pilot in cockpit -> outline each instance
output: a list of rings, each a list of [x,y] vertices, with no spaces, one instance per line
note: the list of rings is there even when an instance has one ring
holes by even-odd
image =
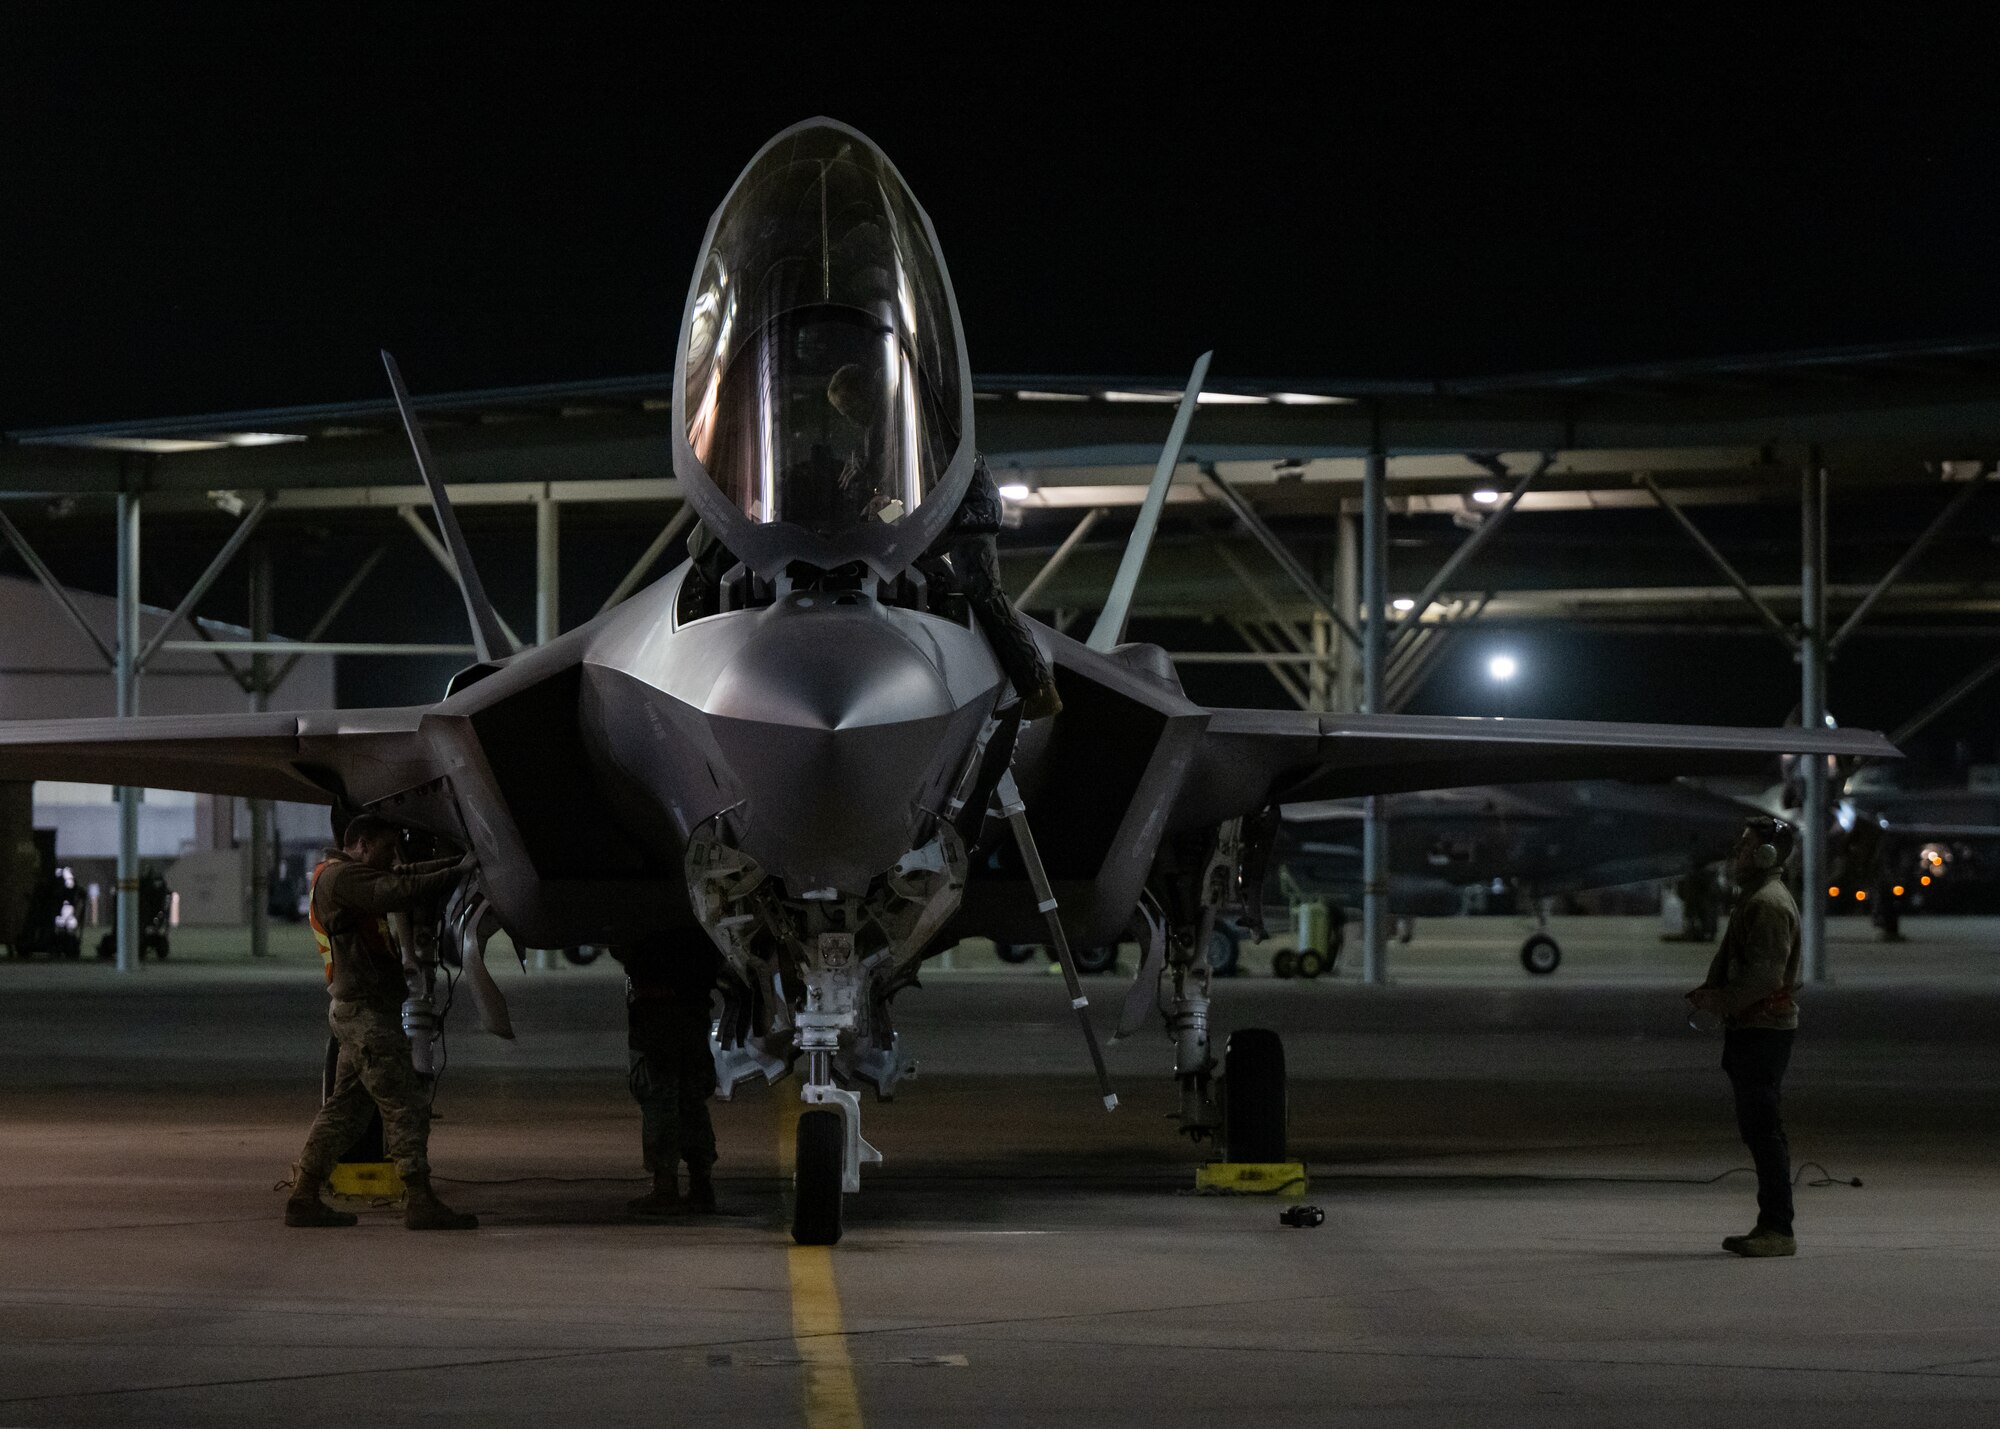
[[[876,152],[836,127],[804,129],[760,153],[719,212],[683,320],[675,401],[675,473],[701,518],[688,539],[698,585],[683,588],[692,608],[709,610],[739,558],[768,583],[806,569],[839,582],[864,569],[889,585],[914,568],[930,592],[962,595],[1032,719],[1053,715],[1061,705],[1048,663],[1001,585],[996,544],[1002,509],[997,489],[974,448],[970,365],[935,235],[899,177]]]

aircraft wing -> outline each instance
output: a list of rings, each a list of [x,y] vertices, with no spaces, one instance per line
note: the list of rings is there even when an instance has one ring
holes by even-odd
[[[1894,760],[1900,753],[1881,735],[1870,731],[1675,725],[1580,721],[1212,709],[1171,821],[1177,828],[1212,823],[1266,806],[1425,789],[1583,779],[1658,780],[1678,775],[1748,773],[1767,768],[1775,756],[1790,753]]]
[[[361,803],[425,782],[443,773],[418,730],[427,706],[371,710],[18,721],[0,721],[0,780],[57,780],[123,785],[327,804],[342,792]]]

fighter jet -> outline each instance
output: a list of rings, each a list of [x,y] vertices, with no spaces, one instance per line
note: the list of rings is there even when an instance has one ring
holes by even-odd
[[[1754,806],[1682,781],[1643,786],[1601,780],[1562,784],[1493,786],[1397,794],[1389,800],[1391,911],[1400,917],[1439,916],[1459,912],[1462,891],[1473,887],[1522,894],[1537,907],[1546,895],[1682,876],[1726,858]],[[1285,805],[1274,860],[1302,895],[1358,907],[1361,890],[1361,807],[1356,800]],[[1519,956],[1526,971],[1545,976],[1560,967],[1561,948],[1537,910],[1537,929],[1524,940]]]
[[[1196,401],[1198,378],[1183,399],[1118,584],[1087,641],[1031,627],[1058,680],[1062,712],[1032,723],[954,581],[928,577],[918,561],[945,539],[975,469],[975,409],[966,340],[933,224],[882,151],[853,128],[818,118],[783,131],[752,159],[707,226],[684,310],[673,369],[671,467],[706,531],[729,556],[713,582],[687,563],[616,608],[540,647],[515,653],[493,612],[399,381],[405,423],[458,571],[479,657],[434,705],[305,713],[51,721],[0,726],[0,779],[66,779],[317,802],[369,813],[475,853],[478,867],[447,908],[448,932],[475,971],[486,938],[501,930],[528,947],[612,944],[671,929],[710,937],[726,956],[716,1048],[723,1082],[803,1073],[793,1235],[803,1243],[838,1239],[842,1200],[875,1152],[860,1136],[859,1085],[889,1094],[908,1065],[891,1013],[927,955],[965,932],[1022,941],[1103,943],[1143,923],[1149,950],[1125,1020],[1159,1022],[1175,1044],[1183,1129],[1198,1139],[1224,1133],[1233,1160],[1283,1159],[1283,1061],[1272,1034],[1237,1034],[1222,1059],[1211,1054],[1205,942],[1217,910],[1239,896],[1245,818],[1285,802],[1486,782],[1733,770],[1784,752],[1889,756],[1876,734],[1214,709],[1187,700],[1164,650],[1123,639],[1134,584]],[[1104,1084],[1092,1027],[1074,975],[1066,983]],[[506,1030],[489,979],[481,1016]]]

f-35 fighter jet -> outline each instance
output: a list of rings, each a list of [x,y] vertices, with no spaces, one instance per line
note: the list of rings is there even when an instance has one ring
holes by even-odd
[[[818,119],[781,132],[755,156],[709,223],[684,311],[675,362],[671,467],[725,562],[682,566],[620,606],[539,648],[514,653],[486,598],[407,401],[404,416],[457,564],[480,656],[433,706],[232,717],[98,719],[0,726],[0,778],[79,780],[325,803],[370,813],[475,852],[479,866],[447,910],[448,929],[476,970],[484,940],[501,929],[526,947],[617,944],[657,931],[704,929],[727,957],[716,1051],[724,1082],[803,1071],[795,1237],[830,1243],[864,1160],[856,1085],[887,1095],[907,1066],[890,1011],[925,956],[959,934],[1102,944],[1138,923],[1149,951],[1124,1022],[1160,1021],[1175,1044],[1185,1130],[1212,1135],[1233,1105],[1232,1158],[1270,1160],[1283,1063],[1252,1038],[1225,1091],[1208,1040],[1207,932],[1258,851],[1243,821],[1281,803],[1431,787],[1759,768],[1780,751],[1879,757],[1894,752],[1874,734],[1209,709],[1188,701],[1163,650],[1122,641],[1132,582],[1121,581],[1087,643],[1032,625],[1061,692],[1061,713],[1027,723],[988,638],[936,561],[974,472],[975,412],[965,336],[933,226],[885,155],[852,128]],[[1173,440],[1147,499],[1155,516],[1179,451]],[[506,1018],[488,979],[482,1018],[504,1032]],[[1143,557],[1151,526],[1143,511],[1128,561]]]

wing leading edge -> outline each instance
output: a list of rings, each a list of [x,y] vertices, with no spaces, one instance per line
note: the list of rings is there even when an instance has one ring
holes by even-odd
[[[207,716],[153,716],[34,721],[0,721],[0,780],[65,780],[327,804],[343,793],[359,804],[436,777],[435,760],[418,730],[428,706],[390,709]]]
[[[1870,731],[1735,727],[1408,715],[1323,714],[1314,712],[1213,709],[1171,820],[1175,827],[1194,827],[1224,820],[1268,805],[1428,789],[1597,778],[1649,781],[1680,775],[1767,772],[1782,753],[1893,760],[1901,755],[1882,735]]]

